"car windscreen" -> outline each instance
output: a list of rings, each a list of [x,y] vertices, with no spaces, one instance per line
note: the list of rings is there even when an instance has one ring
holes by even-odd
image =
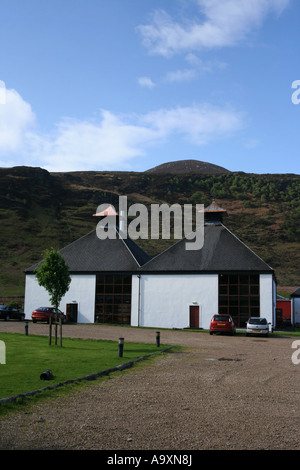
[[[250,324],[259,325],[267,325],[267,321],[266,319],[254,318],[250,318],[249,322]]]
[[[229,321],[229,317],[225,315],[215,315],[213,319],[215,321]]]

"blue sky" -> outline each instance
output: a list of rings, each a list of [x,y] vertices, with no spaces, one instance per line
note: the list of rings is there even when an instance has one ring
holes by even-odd
[[[186,159],[202,160],[222,166],[230,170],[258,173],[300,173],[299,142],[300,107],[299,28],[300,0],[0,0],[0,166],[7,167],[19,165],[38,166],[53,171],[116,170],[143,171],[165,162]]]

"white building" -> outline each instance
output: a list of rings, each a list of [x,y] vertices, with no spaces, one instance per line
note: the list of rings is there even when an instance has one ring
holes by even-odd
[[[72,280],[69,290],[61,302],[60,309],[69,315],[70,319],[82,323],[101,322],[137,326],[167,328],[209,328],[210,321],[214,313],[230,313],[238,327],[244,327],[249,316],[263,316],[275,326],[276,296],[276,283],[273,269],[251,250],[222,224],[222,215],[225,211],[213,204],[205,210],[206,220],[204,228],[204,246],[199,250],[185,250],[186,240],[181,240],[154,258],[150,257],[131,240],[122,238],[116,228],[116,239],[99,240],[95,231],[91,232],[62,249],[61,252],[69,268]],[[46,291],[37,284],[33,267],[26,270],[25,302],[26,317],[31,319],[31,313],[35,308],[49,305],[49,297]]]
[[[291,294],[291,321],[292,325],[297,326],[299,326],[300,324],[300,286],[298,289]]]

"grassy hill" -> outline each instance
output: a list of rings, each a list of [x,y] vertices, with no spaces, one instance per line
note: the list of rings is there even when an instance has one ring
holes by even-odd
[[[275,175],[258,175],[221,171],[204,173],[200,171],[184,173],[173,172],[170,167],[165,171],[137,173],[133,172],[86,172],[50,173],[39,168],[25,167],[8,168],[0,168],[0,214],[1,218],[0,251],[2,269],[0,275],[0,297],[9,296],[20,296],[24,294],[24,269],[41,259],[44,249],[52,247],[61,248],[95,228],[98,221],[93,215],[100,204],[108,202],[118,208],[118,197],[127,195],[129,205],[139,202],[150,207],[150,203],[185,204],[201,203],[208,205],[213,199],[229,212],[223,223],[270,265],[275,269],[280,292],[289,292],[300,285],[300,176],[291,174]],[[149,254],[154,255],[166,248],[173,241],[163,240],[136,240]]]

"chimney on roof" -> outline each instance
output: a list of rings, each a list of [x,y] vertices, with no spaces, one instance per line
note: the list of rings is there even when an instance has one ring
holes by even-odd
[[[210,224],[218,224],[223,223],[223,218],[227,213],[227,211],[221,207],[217,205],[215,201],[213,200],[211,204],[204,209],[204,222]]]

